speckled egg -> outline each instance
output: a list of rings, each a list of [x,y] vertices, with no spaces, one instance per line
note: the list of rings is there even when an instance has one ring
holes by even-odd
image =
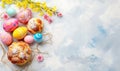
[[[34,18],[30,19],[27,25],[28,30],[33,34],[34,34],[38,32],[42,32],[43,28],[43,23],[41,19],[37,18]]]
[[[13,31],[13,37],[16,39],[22,39],[26,36],[27,32],[27,28],[22,26],[23,27],[19,27]]]
[[[31,42],[32,44],[34,40],[32,35],[28,35],[26,36],[25,36],[24,40],[25,42],[30,44]]]
[[[18,20],[14,18],[13,18],[6,20],[3,24],[3,29],[7,32],[11,32],[17,28],[18,26]]]
[[[9,16],[12,17],[16,15],[16,10],[13,8],[8,8],[6,11]]]
[[[40,33],[35,33],[37,34],[33,34],[35,35],[33,36],[35,41],[39,43],[43,41],[42,40],[43,35]]]
[[[32,13],[30,9],[25,9],[21,10],[17,15],[17,19],[20,20],[18,21],[24,24],[28,24],[27,23],[29,20],[30,19],[32,18]]]
[[[5,32],[0,32],[0,38],[3,43],[7,45],[10,45],[12,42],[12,37],[9,33]]]

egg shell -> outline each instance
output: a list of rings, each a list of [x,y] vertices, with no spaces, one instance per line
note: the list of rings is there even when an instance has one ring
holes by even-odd
[[[28,21],[30,21],[28,20],[32,18],[32,13],[30,9],[23,9],[17,14],[17,18],[19,21],[20,22],[24,24],[27,24]]]
[[[27,32],[27,28],[22,26],[23,27],[19,27],[13,31],[13,37],[16,39],[22,39],[26,36]]]
[[[9,16],[12,17],[16,15],[16,10],[13,8],[8,8],[6,11]]]
[[[37,34],[33,34],[35,35],[33,36],[35,41],[39,43],[42,42],[43,35],[40,33],[35,33]]]
[[[24,40],[25,42],[30,44],[31,42],[32,44],[34,40],[32,35],[28,35],[26,36],[25,36]]]
[[[12,37],[9,33],[5,32],[1,32],[0,34],[0,38],[3,43],[7,45],[10,45],[11,44],[13,40],[12,41]]]
[[[14,18],[10,18],[12,19],[5,20],[5,22],[3,24],[3,29],[7,32],[11,32],[17,28],[18,26],[18,20]]]

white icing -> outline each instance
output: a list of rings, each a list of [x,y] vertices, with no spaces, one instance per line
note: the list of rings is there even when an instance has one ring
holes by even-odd
[[[25,56],[23,52],[20,52],[19,57],[23,59]]]
[[[36,24],[34,20],[31,20],[29,23],[29,27],[32,29],[36,28]]]
[[[13,54],[15,54],[19,51],[18,50],[17,48],[13,48],[12,51]]]

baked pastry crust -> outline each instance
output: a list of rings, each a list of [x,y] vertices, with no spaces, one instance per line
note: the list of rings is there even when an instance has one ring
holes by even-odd
[[[31,49],[28,44],[22,41],[18,41],[20,42],[14,42],[9,46],[7,56],[8,54],[8,59],[14,64],[19,65],[23,65],[30,61],[32,52]]]
[[[38,18],[33,18],[31,19],[30,19],[27,25],[27,27],[30,33],[31,32],[33,34],[37,33],[38,32],[42,32],[43,27],[43,23],[42,20],[41,20]]]

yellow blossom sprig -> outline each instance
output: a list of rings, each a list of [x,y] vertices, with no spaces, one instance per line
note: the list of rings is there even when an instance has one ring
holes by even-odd
[[[54,16],[52,15],[55,14],[57,10],[56,6],[52,7],[48,7],[46,3],[47,2],[34,2],[30,0],[2,0],[1,3],[2,1],[1,6],[4,7],[5,7],[6,4],[11,5],[11,4],[15,4],[17,7],[22,8],[29,8],[33,10],[31,11],[38,12],[39,12],[39,15],[42,16],[46,13],[50,16]]]

